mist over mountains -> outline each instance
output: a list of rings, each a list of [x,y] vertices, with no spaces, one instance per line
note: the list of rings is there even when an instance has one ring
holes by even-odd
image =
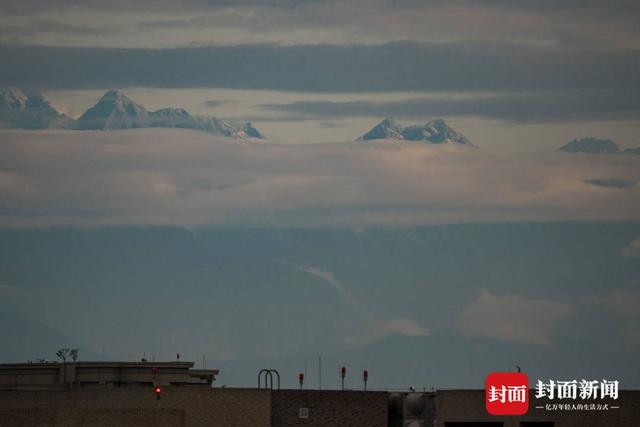
[[[524,154],[509,150],[471,149],[466,144],[396,141],[376,143],[369,141],[309,144],[236,144],[219,135],[185,129],[147,128],[107,132],[101,131],[65,132],[46,130],[35,132],[1,131],[0,166],[3,185],[0,194],[4,206],[11,206],[0,217],[0,225],[7,227],[54,226],[157,225],[203,226],[215,224],[262,226],[406,225],[499,221],[638,220],[640,196],[635,185],[621,189],[610,184],[640,181],[636,155],[569,155],[551,150]]]
[[[108,90],[96,104],[88,109],[76,120],[59,112],[40,94],[26,94],[16,87],[9,87],[0,92],[0,127],[28,129],[54,129],[99,130],[130,129],[155,127],[164,128],[178,128],[199,130],[218,135],[239,139],[246,139],[250,138],[263,139],[263,135],[249,122],[239,123],[221,120],[214,117],[194,116],[182,108],[164,108],[157,111],[149,111],[143,106],[136,103],[118,90]]]
[[[134,101],[119,90],[107,90],[99,100],[76,119],[58,111],[41,93],[24,91],[12,85],[0,90],[0,128],[35,130],[53,130],[58,129],[81,130],[107,130],[153,128],[166,128],[200,130],[211,134],[238,139],[265,139],[264,135],[249,122],[237,122],[222,120],[215,117],[195,115],[183,108],[162,108],[152,112]],[[452,127],[442,118],[430,120],[422,125],[404,126],[392,119],[386,118],[355,140],[363,141],[388,140],[437,144],[448,144],[475,147],[467,137]],[[590,137],[575,139],[560,147],[558,151],[569,153],[610,154],[640,154],[640,147],[620,149],[613,140]]]
[[[109,90],[99,99],[97,103],[85,111],[79,118],[75,119],[59,112],[39,93],[26,93],[15,87],[8,87],[0,92],[0,127],[24,129],[56,129],[101,130],[152,128],[173,128],[201,130],[212,134],[241,139],[253,138],[264,139],[263,135],[249,122],[239,123],[225,121],[209,116],[195,116],[182,108],[163,108],[156,111],[149,111],[142,105],[135,102],[118,90]],[[391,119],[387,118],[357,140],[363,141],[385,139],[408,141],[420,141],[435,144],[452,143],[462,145],[473,146],[466,137],[452,128],[442,119],[434,119],[423,125],[403,127]]]
[[[278,368],[284,388],[298,388],[298,373],[305,373],[305,388],[340,389],[339,367],[347,366],[346,389],[362,389],[361,370],[369,370],[368,389],[484,388],[487,373],[521,370],[534,380],[618,380],[621,391],[640,387],[640,0],[407,1],[197,0],[174,1],[1,0],[0,13],[0,363],[55,359],[56,349],[79,348],[81,360],[134,361],[193,361],[197,367],[221,370],[214,387],[255,387],[259,369]],[[170,389],[153,417],[165,425],[174,406]],[[46,406],[34,414],[41,423],[56,409]],[[76,405],[79,423],[90,423],[87,411]],[[21,422],[23,410],[7,414]],[[119,415],[105,407],[101,415]]]

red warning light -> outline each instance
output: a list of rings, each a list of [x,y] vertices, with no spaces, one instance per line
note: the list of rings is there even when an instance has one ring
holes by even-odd
[[[363,372],[363,377],[366,382],[368,378],[368,371],[365,369]]]
[[[345,378],[346,374],[346,367],[343,366],[341,369],[341,377],[344,378]]]
[[[155,394],[157,399],[160,400],[161,396],[161,391],[162,393],[161,387],[157,386],[154,388]]]

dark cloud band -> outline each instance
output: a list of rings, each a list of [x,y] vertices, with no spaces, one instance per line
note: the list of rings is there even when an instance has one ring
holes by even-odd
[[[640,93],[636,91],[560,91],[556,92],[510,93],[499,95],[460,99],[444,98],[413,98],[399,101],[379,102],[359,101],[341,102],[319,101],[302,101],[285,104],[265,104],[259,107],[264,110],[286,113],[288,120],[333,119],[348,117],[392,117],[404,119],[422,119],[439,116],[472,116],[526,123],[564,121],[577,121],[599,119],[635,119],[640,117]]]
[[[552,48],[534,47],[524,50],[520,47],[508,45],[460,44],[426,44],[405,42],[371,46],[360,45],[352,46],[318,45],[304,46],[245,45],[241,46],[162,49],[143,49],[73,48],[14,45],[0,46],[0,56],[4,65],[0,70],[0,83],[43,88],[84,88],[141,86],[164,87],[210,87],[328,92],[443,91],[547,91],[570,90],[629,91],[640,87],[640,53],[634,50],[620,51],[581,50],[569,52]]]

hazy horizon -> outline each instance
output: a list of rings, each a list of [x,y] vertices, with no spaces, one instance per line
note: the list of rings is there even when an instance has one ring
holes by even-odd
[[[142,355],[172,360],[176,356],[222,370],[217,385],[253,386],[257,372],[267,364],[282,370],[287,386],[295,386],[296,373],[306,368],[312,385],[318,354],[326,358],[327,385],[332,384],[331,370],[341,364],[371,372],[371,387],[479,387],[490,370],[513,370],[517,364],[533,376],[565,378],[616,378],[623,388],[640,388],[640,374],[628,371],[640,354],[640,155],[640,79],[640,3],[633,1],[446,1],[201,0],[149,2],[9,0],[0,4],[0,88],[11,86],[41,92],[47,101],[0,93],[0,331],[0,361],[54,359],[57,348],[75,345],[84,359],[137,359]],[[116,89],[151,112],[166,107],[185,108],[190,115],[175,110],[152,128],[148,113],[118,96],[96,109],[91,126],[74,128],[58,112],[77,119],[110,89]],[[382,129],[389,140],[354,141],[388,117],[407,127],[443,117],[450,129],[413,129],[418,141],[408,141],[393,128]],[[249,140],[240,123],[250,121],[267,139]],[[236,122],[196,122],[191,114]],[[567,152],[558,148],[580,138],[589,138]]]

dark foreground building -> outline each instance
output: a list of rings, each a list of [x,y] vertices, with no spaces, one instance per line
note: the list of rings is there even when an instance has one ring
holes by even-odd
[[[0,427],[167,427],[252,426],[401,427],[507,427],[640,426],[640,391],[622,391],[614,409],[592,411],[535,409],[544,403],[531,399],[528,413],[522,416],[494,417],[485,412],[485,390],[454,390],[402,393],[378,391],[287,390],[212,388],[212,383],[218,372],[214,370],[194,370],[189,362],[156,363],[152,362],[121,363],[97,362],[0,365]],[[154,385],[162,389],[158,397]]]
[[[389,406],[389,427],[396,427],[547,427],[640,427],[640,391],[632,390],[621,391],[613,409],[610,404],[607,409],[596,410],[584,409],[562,409],[546,408],[547,402],[536,399],[534,390],[530,391],[529,411],[523,416],[493,416],[488,414],[485,405],[485,390],[440,390],[432,393],[390,393]]]

